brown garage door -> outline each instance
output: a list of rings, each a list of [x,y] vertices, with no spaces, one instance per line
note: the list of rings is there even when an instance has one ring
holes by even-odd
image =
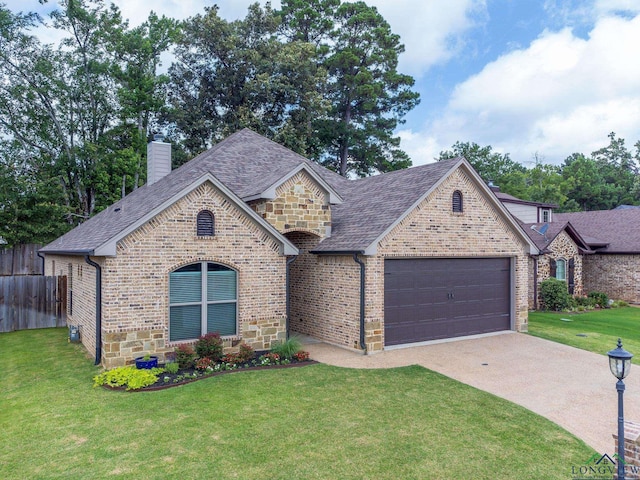
[[[510,329],[510,258],[475,258],[471,259],[385,259],[385,345],[394,345],[498,331]]]

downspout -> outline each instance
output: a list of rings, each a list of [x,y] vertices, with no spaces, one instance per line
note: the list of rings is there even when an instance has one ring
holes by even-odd
[[[287,259],[286,264],[286,339],[289,339],[290,333],[290,266],[297,258],[297,256],[293,256]]]
[[[358,252],[353,253],[353,257],[354,261],[360,265],[360,347],[363,351],[366,356],[367,352],[365,338],[365,264],[362,260],[358,258]]]
[[[101,362],[101,324],[102,318],[101,295],[102,286],[101,269],[99,264],[91,260],[89,255],[85,255],[85,262],[96,268],[96,338],[95,361],[94,365],[99,365]]]
[[[38,257],[39,256],[42,260],[42,274],[44,277],[45,273],[45,259],[44,255],[42,255],[38,250],[37,253],[36,251]],[[55,272],[53,272],[53,275],[55,275]]]
[[[533,256],[534,265],[533,272],[533,288],[534,300],[533,304],[534,310],[538,310],[538,280],[538,262],[539,256]]]

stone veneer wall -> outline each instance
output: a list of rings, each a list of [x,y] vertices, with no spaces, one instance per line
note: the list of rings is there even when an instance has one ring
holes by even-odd
[[[306,231],[321,237],[326,236],[326,231],[331,225],[331,212],[327,193],[312,179],[304,172],[299,172],[276,189],[277,199],[267,201],[263,200],[253,202],[249,204],[253,209],[279,231],[283,233],[294,231]]]
[[[290,266],[290,295],[291,299],[290,316],[290,327],[293,332],[311,336],[341,346],[359,348],[359,323],[360,313],[359,302],[360,268],[351,255],[315,255],[307,253],[318,244],[320,237],[300,232],[291,232],[286,235],[300,250],[300,254]]]
[[[268,349],[273,341],[285,338],[286,298],[285,284],[286,258],[279,253],[279,244],[234,204],[207,182],[130,234],[118,244],[116,257],[101,258],[103,278],[102,306],[103,310],[103,365],[108,368],[131,363],[135,357],[149,353],[158,355],[162,361],[166,353],[174,350],[175,345],[168,342],[168,280],[170,272],[187,264],[200,261],[209,261],[224,264],[238,271],[238,336],[227,338],[225,345],[228,351],[242,340],[256,349]],[[201,209],[209,209],[215,215],[215,237],[196,237],[196,216]],[[89,309],[92,290],[88,288],[83,294],[87,297],[88,307],[77,313],[88,320],[95,312]],[[83,271],[90,271],[87,264]],[[74,291],[74,303],[78,297]]]
[[[96,277],[96,268],[86,263],[83,256],[45,255],[45,275],[67,276],[67,325],[74,325],[79,326],[80,338],[90,355],[95,356],[96,338],[96,299],[95,295]],[[101,264],[101,259],[92,258],[96,263]]]
[[[567,261],[566,268],[566,273],[568,277],[569,270],[568,261],[573,258],[574,260],[574,296],[581,296],[585,295],[583,284],[583,255],[580,254],[577,246],[566,232],[563,231],[554,239],[548,247],[551,253],[543,255],[538,258],[538,273],[537,277],[538,285],[538,306],[540,306],[540,283],[550,277],[550,259],[558,260],[563,259]],[[533,289],[532,283],[529,288]]]
[[[528,245],[513,229],[504,218],[477,187],[473,180],[460,169],[448,177],[380,242],[377,254],[367,259],[366,300],[367,343],[370,350],[380,350],[384,342],[384,258],[431,257],[510,257],[514,259],[515,309],[514,323],[516,331],[526,331],[528,314]],[[452,194],[456,189],[463,193],[463,213],[452,213]]]
[[[622,300],[632,303],[640,303],[640,255],[608,254],[592,254],[584,257],[584,286],[585,292],[598,291],[606,293],[611,299]]]

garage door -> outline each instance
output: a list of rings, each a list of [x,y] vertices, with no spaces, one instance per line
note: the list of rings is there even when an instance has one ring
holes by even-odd
[[[510,329],[510,258],[476,258],[472,259],[389,259],[385,261],[385,345],[395,345],[505,330]]]

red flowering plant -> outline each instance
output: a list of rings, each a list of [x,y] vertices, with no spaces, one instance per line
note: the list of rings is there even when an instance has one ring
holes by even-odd
[[[307,361],[309,360],[310,356],[309,352],[303,351],[297,351],[293,356],[294,359],[300,362]]]
[[[263,355],[259,357],[260,365],[264,366],[269,365],[276,365],[280,363],[280,355],[276,353],[271,352]]]
[[[211,359],[207,357],[203,357],[198,359],[195,366],[196,369],[201,371],[212,370],[214,365],[214,363]]]

